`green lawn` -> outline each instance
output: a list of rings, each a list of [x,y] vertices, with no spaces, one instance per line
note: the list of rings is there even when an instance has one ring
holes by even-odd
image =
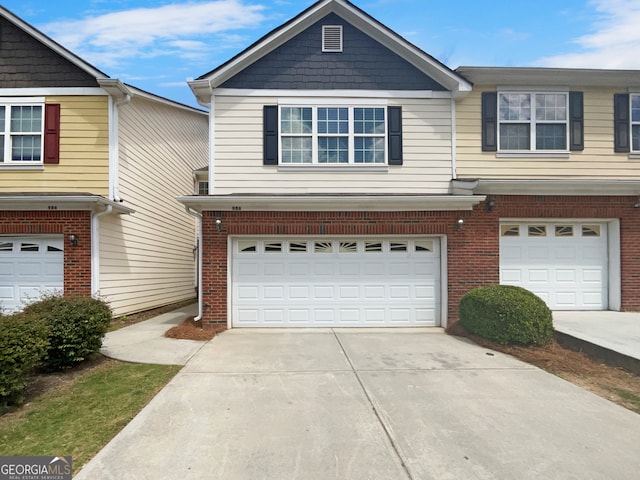
[[[97,366],[79,374],[72,381],[43,394],[18,410],[0,417],[0,452],[7,456],[39,455],[72,456],[74,473],[92,457],[147,404],[156,393],[180,370],[180,366],[133,364],[107,360]]]

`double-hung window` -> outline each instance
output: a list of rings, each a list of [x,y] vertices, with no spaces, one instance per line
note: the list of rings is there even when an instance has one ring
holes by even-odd
[[[293,165],[300,164],[385,164],[387,160],[387,132],[386,109],[382,107],[360,106],[356,107],[340,106],[281,106],[279,111],[280,115],[280,163]]]
[[[631,114],[631,128],[632,150],[634,152],[640,152],[640,94],[630,94]]]
[[[0,163],[5,164],[24,165],[42,163],[43,155],[44,106],[40,104],[22,104],[0,103]]]
[[[569,100],[568,93],[535,92],[499,92],[498,97],[498,143],[500,151],[568,151]]]

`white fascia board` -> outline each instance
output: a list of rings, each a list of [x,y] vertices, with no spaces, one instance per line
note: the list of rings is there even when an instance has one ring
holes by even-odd
[[[452,98],[452,92],[446,91],[418,90],[301,90],[279,89],[243,89],[221,88],[215,90],[215,96],[222,96],[245,97],[277,97],[281,98],[285,97],[296,98],[300,97],[315,98],[341,98],[350,99],[354,98],[373,99],[404,98],[427,99],[448,99]]]
[[[582,179],[578,180],[534,179],[479,179],[477,187],[473,190],[475,194],[533,195],[576,195],[597,196],[620,195],[640,195],[640,180],[594,180]]]
[[[47,87],[45,88],[0,88],[0,96],[30,96],[54,96],[61,95],[94,96],[104,96],[109,94],[104,89],[96,87]]]
[[[179,202],[196,211],[346,211],[448,211],[471,210],[482,201],[487,198],[482,195],[430,195],[386,196],[356,195],[352,196],[328,195],[288,195],[284,196],[252,195],[210,195],[208,196],[184,196],[176,198]]]
[[[124,206],[120,203],[112,201],[100,196],[84,195],[11,195],[10,194],[0,196],[0,210],[6,210],[21,211],[25,210],[48,211],[60,211],[81,210],[98,211],[110,205],[115,213],[122,214],[128,214],[135,213],[135,210]]]

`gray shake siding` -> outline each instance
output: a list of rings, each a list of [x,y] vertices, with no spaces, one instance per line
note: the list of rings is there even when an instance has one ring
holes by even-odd
[[[58,87],[98,87],[95,78],[82,70],[3,18],[0,18],[0,88],[35,88]]]
[[[220,86],[224,88],[255,89],[290,89],[301,90],[305,89],[384,90],[445,90],[445,88],[400,57],[338,16],[332,13],[248,67]],[[322,25],[343,25],[343,53],[322,53]]]

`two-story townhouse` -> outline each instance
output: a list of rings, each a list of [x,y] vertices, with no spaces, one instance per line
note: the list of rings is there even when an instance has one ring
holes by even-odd
[[[194,257],[196,221],[174,198],[194,188],[193,170],[206,165],[208,129],[206,112],[153,95],[109,77],[4,8],[0,8],[0,308],[14,310],[46,291],[62,291],[66,295],[96,295],[108,300],[117,316],[194,298],[196,277]]]
[[[201,314],[205,323],[226,322],[231,326],[414,326],[445,325],[448,317],[456,314],[460,293],[476,284],[476,273],[494,262],[484,254],[484,238],[471,238],[466,223],[485,196],[474,194],[468,183],[455,184],[455,101],[470,93],[471,83],[346,0],[321,0],[221,66],[189,83],[200,104],[209,105],[210,131],[209,170],[196,172],[209,195],[189,195],[178,199],[202,217],[202,277]]]
[[[467,231],[488,238],[484,255],[492,259],[485,270],[477,272],[478,280],[523,286],[541,296],[553,310],[622,310],[637,311],[640,307],[640,260],[637,246],[640,228],[640,71],[526,68],[460,67],[456,71],[474,84],[473,92],[456,104],[457,180],[472,186],[473,193],[487,195],[486,208],[475,211],[472,216],[479,222]]]

